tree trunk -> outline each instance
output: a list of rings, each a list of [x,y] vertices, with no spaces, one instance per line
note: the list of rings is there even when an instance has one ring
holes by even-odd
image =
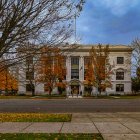
[[[99,92],[99,96],[101,96],[101,82],[99,82],[99,86],[98,90]]]
[[[35,96],[35,90],[36,89],[32,88],[32,96]]]
[[[101,96],[101,88],[99,88],[99,96]]]
[[[49,87],[49,95],[51,95],[52,89],[53,88]]]
[[[62,88],[60,87],[58,87],[58,91],[61,96],[62,93]]]

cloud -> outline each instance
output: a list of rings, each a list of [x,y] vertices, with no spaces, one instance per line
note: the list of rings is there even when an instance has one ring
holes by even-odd
[[[130,9],[136,6],[139,2],[139,0],[95,0],[96,6],[99,5],[100,5],[105,8],[110,10],[112,14],[114,14],[116,16],[122,16],[126,14]],[[90,2],[94,4],[94,2],[90,0]]]
[[[136,0],[131,1],[129,0],[87,0],[86,4],[85,5],[80,17],[77,20],[77,32],[82,38],[81,43],[88,44],[100,43],[121,44],[128,44],[136,37],[140,36],[140,8],[140,1]]]

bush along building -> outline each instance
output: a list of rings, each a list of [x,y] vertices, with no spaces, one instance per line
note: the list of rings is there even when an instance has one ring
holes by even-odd
[[[19,79],[18,94],[31,94],[35,95],[42,94],[61,94],[66,93],[67,96],[78,95],[76,96],[91,95],[98,95],[121,94],[127,94],[131,93],[131,56],[132,50],[130,47],[123,45],[103,45],[100,44],[96,45],[77,45],[78,47],[71,49],[64,48],[60,49],[56,48],[54,49],[45,47],[41,52],[40,55],[29,55],[26,60],[26,61],[22,63],[19,67]]]

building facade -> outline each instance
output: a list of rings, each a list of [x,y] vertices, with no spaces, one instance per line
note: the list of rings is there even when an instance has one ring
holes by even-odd
[[[110,88],[106,88],[106,89],[102,94],[127,94],[131,93],[131,56],[132,50],[130,47],[122,45],[110,45],[110,47],[109,60],[111,65],[114,65],[113,69],[113,73],[115,73],[111,75],[111,79],[112,87]],[[64,53],[66,57],[66,79],[65,79],[68,84],[67,83],[66,91],[67,95],[70,95],[73,89],[77,89],[75,90],[80,94],[85,94],[86,90],[86,84],[84,84],[85,78],[85,70],[86,72],[85,64],[89,56],[89,52],[92,47],[92,45],[79,45],[81,46],[76,49],[74,49],[68,52],[66,52]],[[28,92],[28,88],[24,86],[22,86],[21,82],[25,84],[26,82],[26,74],[21,71],[18,72],[25,76],[19,76],[19,94],[22,93],[26,93]],[[38,83],[35,87],[35,93],[38,94],[44,94],[45,92],[43,83]],[[96,87],[92,87],[92,89],[91,93],[93,94],[97,94],[98,91]],[[55,93],[57,93],[57,88],[56,88],[52,91]]]

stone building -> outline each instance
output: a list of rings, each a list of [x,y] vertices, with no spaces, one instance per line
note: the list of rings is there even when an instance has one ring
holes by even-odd
[[[104,94],[118,94],[116,93],[123,94],[127,94],[131,93],[131,56],[132,50],[130,47],[123,45],[110,45],[110,47],[109,60],[111,65],[115,65],[113,69],[114,73],[111,77],[112,88],[106,88],[106,91],[101,93]],[[66,79],[65,79],[68,84],[66,90],[67,94],[71,94],[72,89],[75,88],[78,92],[79,93],[84,94],[86,90],[86,85],[84,84],[85,76],[85,67],[86,59],[89,55],[89,51],[92,47],[92,45],[79,45],[81,46],[76,49],[74,49],[67,53],[65,53],[66,55]],[[24,81],[24,85],[26,82],[26,78],[25,73],[19,71],[19,73],[23,73],[21,74],[25,76],[19,76],[19,93],[26,93],[28,92],[28,88],[25,86],[21,86],[23,85],[20,83]],[[38,94],[43,94],[45,93],[44,88],[44,84],[42,83],[38,83],[35,87],[35,93]],[[92,94],[97,94],[97,89],[94,87],[92,87]],[[57,92],[57,89],[54,89],[54,92]]]

